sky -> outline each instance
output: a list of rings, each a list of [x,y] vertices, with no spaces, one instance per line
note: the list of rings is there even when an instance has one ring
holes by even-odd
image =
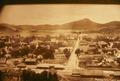
[[[106,23],[112,21],[120,21],[120,5],[111,5],[89,4],[39,4],[35,5],[34,4],[30,5],[7,5],[3,8],[1,13],[0,14],[0,23],[5,23],[17,25],[32,25],[49,24],[53,24],[51,25],[58,24],[62,24],[74,21],[80,20],[86,18],[88,18],[93,21],[99,23]]]

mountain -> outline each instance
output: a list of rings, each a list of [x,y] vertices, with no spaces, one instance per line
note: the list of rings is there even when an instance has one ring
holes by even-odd
[[[103,25],[110,26],[120,26],[120,21],[114,21],[110,22]]]
[[[19,31],[19,28],[15,28],[15,26],[14,25],[4,24],[0,24],[0,33],[15,33]]]
[[[0,34],[1,32],[4,33],[19,33],[24,31],[28,31],[32,33],[33,32],[38,32],[40,30],[54,30],[52,31],[59,29],[67,29],[78,30],[82,30],[93,31],[101,33],[108,32],[119,32],[120,30],[120,21],[114,21],[103,24],[97,23],[92,21],[92,20],[86,18],[81,20],[80,20],[67,23],[59,25],[52,25],[48,24],[38,25],[13,25],[4,23],[0,24]]]
[[[120,21],[113,21],[102,25],[102,28],[98,31],[101,33],[120,33]]]
[[[76,29],[81,30],[79,29],[84,30],[94,30],[98,29],[101,25],[101,24],[94,22],[89,19],[86,18],[78,21],[76,21],[72,22],[61,25],[62,28],[66,28],[70,29],[68,28],[72,29]]]

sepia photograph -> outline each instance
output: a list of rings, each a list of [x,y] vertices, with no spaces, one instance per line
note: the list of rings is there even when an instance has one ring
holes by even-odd
[[[2,7],[0,14],[0,81],[120,81],[120,5],[116,4],[9,4]]]

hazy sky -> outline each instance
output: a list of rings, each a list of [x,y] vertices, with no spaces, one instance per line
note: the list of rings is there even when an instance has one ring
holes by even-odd
[[[106,23],[112,21],[120,21],[120,5],[103,5],[87,4],[43,4],[39,5],[8,5],[4,7],[0,17],[1,17],[0,20],[1,23],[6,23],[18,25],[21,24],[30,24],[34,25],[43,24],[61,24],[73,21],[78,20],[85,18],[88,18],[96,22],[101,23]]]

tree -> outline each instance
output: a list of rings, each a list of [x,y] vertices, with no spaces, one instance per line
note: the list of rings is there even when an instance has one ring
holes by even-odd
[[[63,52],[68,60],[69,56],[70,58],[70,50],[66,48],[63,50]]]
[[[81,52],[79,48],[77,49],[76,49],[75,53],[78,57],[80,53]]]
[[[50,41],[51,39],[50,35],[46,35],[45,40],[46,41]]]

